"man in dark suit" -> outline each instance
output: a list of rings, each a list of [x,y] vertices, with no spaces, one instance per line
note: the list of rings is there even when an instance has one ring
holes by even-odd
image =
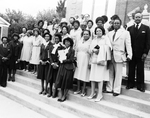
[[[127,87],[125,88],[129,89],[133,88],[135,85],[135,73],[136,75],[136,85],[137,89],[141,91],[141,92],[145,92],[144,79],[144,63],[150,48],[150,31],[149,27],[141,23],[142,17],[142,16],[141,12],[137,12],[134,14],[134,18],[135,24],[128,28],[129,33],[130,31],[131,38],[131,42],[133,54],[132,60],[129,63],[129,74],[128,76]]]
[[[5,87],[6,87],[7,83],[7,70],[8,66],[7,68],[8,64],[8,61],[11,55],[11,51],[8,44],[8,38],[6,37],[2,37],[2,44],[0,44],[0,86]]]

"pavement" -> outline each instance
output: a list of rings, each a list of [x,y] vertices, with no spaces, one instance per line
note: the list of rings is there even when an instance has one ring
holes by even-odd
[[[0,102],[1,100],[0,105],[0,118],[47,118],[43,116],[42,115],[29,109],[18,103],[8,98],[1,95],[0,96]]]

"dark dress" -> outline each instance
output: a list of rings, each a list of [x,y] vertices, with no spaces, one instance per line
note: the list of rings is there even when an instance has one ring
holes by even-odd
[[[54,48],[54,47],[52,44],[49,50],[50,59],[49,57],[50,64],[49,69],[48,71],[47,82],[49,82],[51,85],[52,87],[53,82],[54,84],[57,76],[57,74],[59,67],[57,68],[53,68],[53,66],[51,64],[54,63],[55,63],[59,66],[58,54],[58,50],[64,49],[64,48],[60,43],[60,47],[59,45],[58,48],[56,50],[55,54],[52,54],[52,52]]]
[[[38,65],[38,69],[37,78],[39,79],[46,80],[48,72],[49,65],[47,62],[46,65],[42,65],[40,61],[39,67]],[[42,44],[41,47],[40,56],[40,60],[41,60],[45,62],[49,61],[49,53],[48,55],[49,51],[49,46],[50,48],[52,44],[50,41],[46,47],[44,47],[46,46]]]
[[[73,87],[73,82],[74,68],[75,68],[74,64],[74,60],[75,50],[74,52],[73,48],[70,48],[67,54],[66,53],[67,59],[63,61],[64,62],[60,64],[60,65],[56,79],[55,86],[56,88],[67,89],[72,89]]]
[[[7,72],[8,64],[8,60],[5,60],[5,61],[1,58],[5,57],[9,59],[11,55],[11,51],[9,46],[7,45],[5,48],[2,43],[1,45],[0,43],[0,85],[4,87],[6,87],[7,83]]]
[[[11,41],[9,44],[11,52],[12,53],[9,61],[9,69],[11,69],[16,70],[17,66],[16,60],[17,62],[18,58],[19,60],[21,55],[22,44],[18,41]]]

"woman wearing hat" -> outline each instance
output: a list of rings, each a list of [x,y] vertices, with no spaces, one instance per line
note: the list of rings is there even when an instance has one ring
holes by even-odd
[[[20,37],[19,38],[19,34],[15,33],[14,33],[12,37],[12,41],[9,43],[10,47],[12,53],[9,61],[9,68],[8,66],[9,73],[9,77],[8,81],[12,80],[14,83],[15,79],[16,67],[16,65],[19,61],[21,53],[22,46],[20,42],[18,41]],[[11,72],[13,72],[13,76],[11,76]]]
[[[51,95],[54,99],[57,95],[57,89],[55,89],[55,83],[57,75],[57,74],[59,67],[60,62],[59,64],[58,53],[58,51],[64,49],[64,48],[61,44],[61,40],[62,38],[60,33],[56,33],[54,36],[54,44],[49,47],[49,63],[50,61],[49,68],[47,78],[45,90],[49,89],[48,88],[48,84],[49,84],[49,88],[50,88],[48,92],[48,97],[51,97]]]
[[[59,99],[57,100],[61,102],[65,101],[68,93],[69,88],[70,89],[72,89],[73,85],[73,81],[74,67],[74,58],[75,52],[73,48],[73,44],[74,44],[72,39],[70,38],[65,38],[63,42],[66,48],[65,50],[58,51],[59,57],[60,65],[57,76],[56,80],[55,85],[56,88],[60,88],[61,95]]]
[[[33,74],[35,74],[37,72],[38,66],[40,62],[40,52],[41,46],[44,42],[45,44],[45,40],[40,34],[40,32],[38,28],[35,28],[33,31],[34,36],[33,39],[33,45],[31,58],[30,63],[34,65],[34,69]]]

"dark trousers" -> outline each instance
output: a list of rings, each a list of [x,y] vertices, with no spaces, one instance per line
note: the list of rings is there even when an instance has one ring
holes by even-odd
[[[6,64],[2,64],[1,66],[0,64],[0,84],[1,86],[6,87],[7,83],[7,65]]]
[[[142,59],[138,57],[133,56],[131,61],[129,63],[129,68],[128,83],[127,81],[128,86],[133,87],[135,86],[135,74],[136,76],[136,84],[137,88],[141,88],[144,87],[144,61],[142,61]]]

